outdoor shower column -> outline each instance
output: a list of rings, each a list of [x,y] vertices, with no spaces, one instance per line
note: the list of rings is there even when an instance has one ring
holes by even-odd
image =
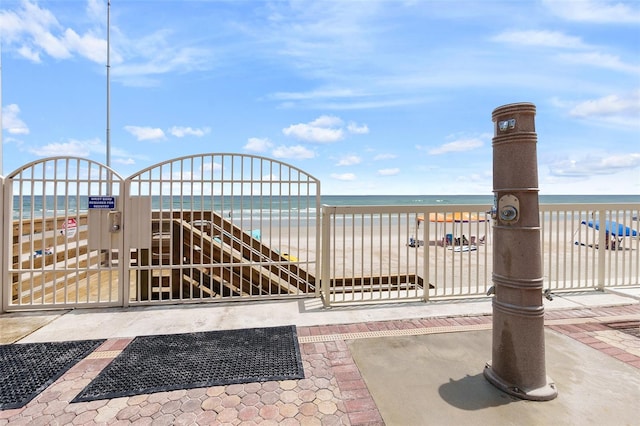
[[[492,118],[494,123],[493,154],[494,217],[493,234],[493,278],[495,296],[493,300],[493,316],[492,359],[483,370],[486,379],[501,390],[519,398],[542,401],[554,399],[557,395],[556,387],[546,375],[545,356],[543,286],[540,230],[535,122],[536,106],[528,102],[500,106],[493,111]]]

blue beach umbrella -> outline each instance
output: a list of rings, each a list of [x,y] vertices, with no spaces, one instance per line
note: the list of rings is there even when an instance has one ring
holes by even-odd
[[[611,235],[615,237],[627,237],[631,236],[635,237],[638,236],[638,231],[622,224],[616,222],[610,221],[605,221],[605,231]],[[601,229],[599,221],[582,221],[582,224],[586,225],[597,230]]]

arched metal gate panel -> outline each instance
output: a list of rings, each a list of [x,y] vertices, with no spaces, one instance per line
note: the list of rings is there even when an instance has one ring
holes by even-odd
[[[110,168],[83,158],[55,157],[32,162],[5,177],[3,207],[4,213],[4,247],[9,248],[3,251],[3,310],[13,310],[65,308],[89,306],[113,306],[122,304],[122,235],[118,226],[122,178]]]
[[[277,298],[316,294],[316,275],[320,241],[319,229],[320,182],[297,168],[274,160],[256,156],[222,153],[213,153],[173,159],[150,167],[125,180],[127,210],[124,226],[125,244],[130,270],[125,303],[138,304]]]

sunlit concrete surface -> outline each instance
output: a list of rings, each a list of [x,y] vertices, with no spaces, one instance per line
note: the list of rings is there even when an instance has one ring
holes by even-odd
[[[640,339],[609,325],[622,322],[640,323],[640,287],[616,292],[554,293],[552,301],[545,299],[546,367],[558,388],[559,398],[545,402],[520,401],[501,392],[486,381],[482,371],[491,354],[491,298],[482,299],[344,307],[325,309],[319,299],[202,305],[70,310],[53,312],[11,313],[0,315],[0,329],[5,342],[27,343],[102,338],[107,341],[20,409],[0,410],[0,424],[79,424],[102,423],[178,424],[355,425],[452,425],[466,424],[569,425],[636,424],[640,415],[636,397],[640,384]],[[69,402],[137,336],[239,328],[272,326],[296,324],[305,376],[302,380],[273,381],[162,392],[81,403]]]
[[[640,386],[640,370],[558,333],[549,330],[545,333],[547,374],[555,380],[559,396],[552,401],[536,402],[519,400],[502,392],[490,384],[481,373],[491,354],[491,331],[479,331],[352,340],[348,346],[382,416],[389,425],[460,425],[464,424],[503,425],[634,425],[640,417],[640,405],[638,401]]]

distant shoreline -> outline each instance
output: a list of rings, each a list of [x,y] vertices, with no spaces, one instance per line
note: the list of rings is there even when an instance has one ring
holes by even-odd
[[[321,203],[329,205],[437,205],[460,204],[493,204],[493,194],[479,195],[455,195],[437,194],[435,195],[321,195]],[[607,204],[630,203],[640,203],[640,195],[608,195],[595,194],[591,195],[539,195],[540,204],[591,204],[600,203]]]
[[[250,210],[266,216],[280,212],[299,212],[316,210],[314,195],[304,196],[293,195],[280,197],[272,195],[265,196],[257,195],[215,195],[183,194],[170,196],[166,195],[152,195],[151,210],[169,210],[234,212],[234,216]],[[493,195],[481,195],[321,195],[319,204],[333,206],[428,206],[473,205],[491,206],[493,202]],[[71,214],[88,212],[88,195],[60,195],[55,196],[23,195],[22,206],[18,196],[14,195],[13,220],[18,219],[22,208],[22,217],[48,217],[65,214],[65,206]],[[632,203],[640,203],[640,195],[539,195],[540,204],[560,205],[565,204],[603,204],[608,205]]]

